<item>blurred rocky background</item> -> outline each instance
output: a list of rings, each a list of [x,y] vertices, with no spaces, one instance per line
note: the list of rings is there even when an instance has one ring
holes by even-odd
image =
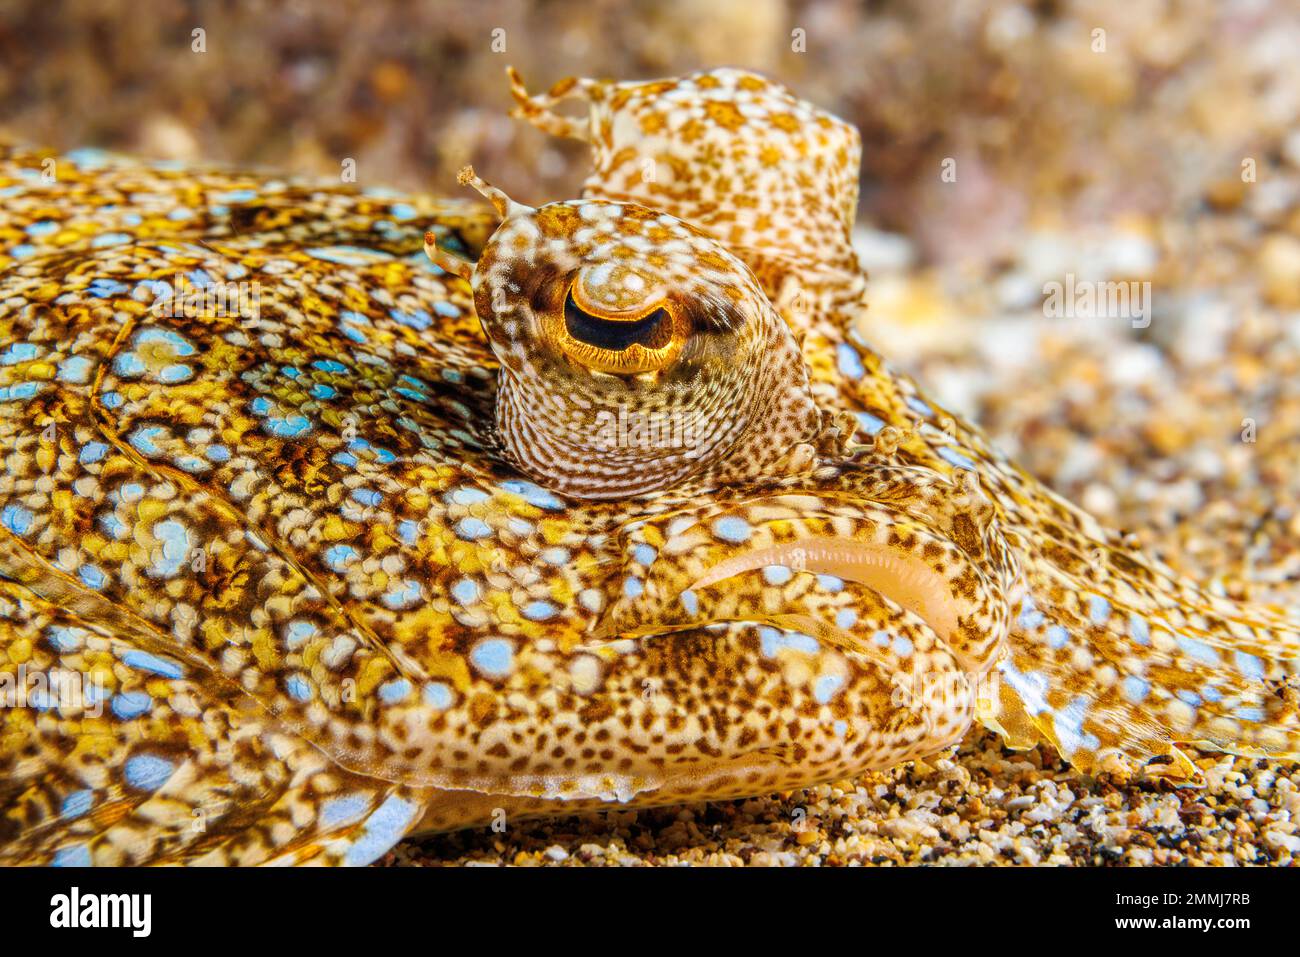
[[[582,145],[554,142],[509,117],[504,67],[513,63],[535,89],[570,74],[635,79],[731,64],[760,70],[859,125],[865,140],[862,220],[908,237],[922,259],[997,259],[1016,250],[1019,231],[1124,222],[1141,233],[1141,216],[1199,204],[1232,205],[1242,200],[1241,162],[1254,157],[1263,182],[1276,164],[1300,162],[1300,8],[1296,0],[1038,0],[911,2],[907,0],[670,0],[634,4],[595,0],[481,0],[474,2],[371,0],[6,0],[0,7],[0,131],[36,144],[63,148],[96,145],[158,157],[261,165],[335,177],[344,156],[356,159],[361,183],[438,191],[453,189],[455,169],[470,159],[524,199],[536,201],[571,195],[582,176]],[[960,189],[939,178],[944,158],[955,159]],[[202,29],[204,52],[195,52],[195,29]]]

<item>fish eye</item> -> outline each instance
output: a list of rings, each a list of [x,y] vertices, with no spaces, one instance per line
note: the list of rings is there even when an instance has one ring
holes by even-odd
[[[562,313],[550,323],[553,340],[567,356],[589,369],[614,374],[634,374],[662,369],[673,361],[684,343],[687,331],[678,311],[670,303],[652,302],[644,309],[610,315],[580,303],[571,284],[565,296]]]

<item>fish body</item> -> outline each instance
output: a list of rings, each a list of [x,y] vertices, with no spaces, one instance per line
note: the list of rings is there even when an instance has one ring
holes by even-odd
[[[9,863],[370,863],[408,834],[531,815],[740,797],[811,785],[943,751],[981,721],[1021,748],[1045,741],[1087,773],[1163,757],[1187,770],[1184,747],[1297,758],[1296,613],[1217,597],[1151,559],[1027,475],[890,365],[854,330],[867,286],[850,245],[860,148],[856,130],[753,73],[720,70],[648,84],[567,81],[536,97],[512,77],[520,115],[546,130],[591,141],[594,167],[581,198],[528,208],[472,177],[497,210],[223,172],[178,170],[85,153],[62,157],[8,150],[0,170],[0,693],[0,860]],[[590,116],[581,123],[552,110],[569,95],[586,99]]]

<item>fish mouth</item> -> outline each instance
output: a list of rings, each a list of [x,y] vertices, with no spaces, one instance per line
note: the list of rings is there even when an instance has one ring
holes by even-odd
[[[951,643],[958,629],[958,611],[945,585],[945,579],[935,568],[916,557],[874,542],[863,542],[823,536],[813,536],[799,541],[751,549],[722,560],[689,586],[689,591],[698,592],[746,572],[768,568],[783,568],[855,582],[869,588],[919,617],[946,643]]]
[[[675,515],[635,525],[624,540],[628,560],[614,600],[597,623],[592,638],[615,639],[735,622],[758,622],[807,634],[849,651],[878,659],[872,642],[905,619],[926,628],[970,672],[988,670],[991,649],[1003,642],[1010,625],[1005,597],[1007,576],[987,547],[987,537],[950,507],[945,511],[866,499],[792,494],[769,496],[712,508],[699,515]]]

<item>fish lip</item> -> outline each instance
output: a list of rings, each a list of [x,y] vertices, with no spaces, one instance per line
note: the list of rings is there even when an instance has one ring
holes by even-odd
[[[902,613],[954,656],[958,667],[974,674],[989,671],[1006,640],[1011,623],[1007,597],[1021,577],[1012,547],[1003,538],[994,506],[973,496],[969,503],[951,497],[959,492],[939,472],[909,467],[861,462],[858,480],[739,487],[703,501],[682,498],[620,524],[605,590],[607,603],[587,626],[585,639],[597,644],[757,619],[782,629],[808,632],[794,621],[811,613],[828,644],[873,658],[872,638]],[[759,573],[767,566],[784,566],[779,582]],[[859,597],[836,597],[844,584]],[[848,607],[858,614],[840,619],[838,612]]]
[[[694,581],[686,590],[695,591],[719,584],[736,575],[773,565],[788,567],[793,571],[832,576],[866,586],[921,618],[945,644],[950,644],[959,626],[954,604],[948,599],[942,576],[930,566],[910,555],[901,555],[886,545],[830,536],[811,536],[795,542],[746,550],[725,560]]]

